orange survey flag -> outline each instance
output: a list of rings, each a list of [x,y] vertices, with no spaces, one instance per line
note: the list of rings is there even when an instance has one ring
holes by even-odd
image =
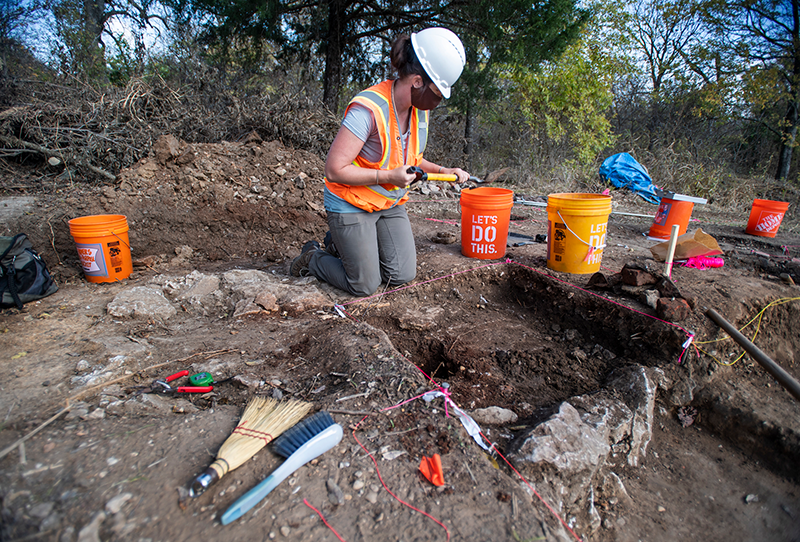
[[[444,486],[444,480],[440,455],[435,453],[432,458],[430,458],[423,456],[419,469],[426,478],[436,486]]]

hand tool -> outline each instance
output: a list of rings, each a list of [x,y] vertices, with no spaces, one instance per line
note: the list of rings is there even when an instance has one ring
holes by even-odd
[[[279,402],[271,398],[263,397],[254,397],[248,403],[237,426],[219,449],[215,459],[207,469],[194,479],[189,489],[189,495],[193,498],[198,497],[212,484],[231,471],[244,463],[275,438],[294,426],[309,413],[313,405],[308,402],[293,400]]]
[[[148,386],[141,387],[137,389],[137,394],[152,393],[166,394],[183,393],[205,393],[213,390],[213,386],[208,385],[202,386],[186,386],[172,387],[169,383],[179,378],[190,375],[188,370],[182,370],[163,379],[159,379],[155,380]],[[199,373],[201,376],[203,373]]]
[[[458,182],[458,177],[454,174],[426,173],[420,168],[416,166],[411,166],[406,172],[416,174],[416,178],[414,182],[421,181],[427,181]],[[480,179],[471,175],[469,180],[478,184],[487,184],[492,182],[508,169],[506,168],[490,173],[486,180]]]
[[[288,430],[274,442],[274,450],[287,459],[266,478],[232,504],[221,517],[221,523],[225,525],[239,518],[259,502],[285,479],[306,463],[318,457],[338,444],[343,436],[343,428],[335,422],[327,411],[321,411]]]

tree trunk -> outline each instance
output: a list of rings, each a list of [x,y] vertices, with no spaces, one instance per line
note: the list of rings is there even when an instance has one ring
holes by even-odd
[[[106,0],[84,0],[84,17],[83,30],[85,38],[82,45],[85,49],[85,57],[82,62],[85,73],[90,80],[105,82],[107,81],[105,66],[104,51],[102,40],[102,34],[106,20]]]
[[[790,170],[793,151],[795,145],[798,129],[798,104],[796,99],[789,104],[789,110],[786,116],[787,129],[782,134],[782,140],[779,155],[778,165],[775,179],[780,182],[784,182],[788,179]]]
[[[344,40],[346,20],[345,0],[328,0],[328,33],[325,51],[325,65],[323,87],[323,103],[334,113],[338,115],[339,97],[342,80],[342,58],[344,50]]]
[[[473,142],[472,137],[473,127],[472,102],[470,99],[467,104],[465,119],[465,124],[464,139],[465,137],[464,153],[467,159],[467,170],[472,171]]]

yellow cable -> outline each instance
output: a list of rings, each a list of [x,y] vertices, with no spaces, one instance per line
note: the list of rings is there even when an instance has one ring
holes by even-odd
[[[766,310],[772,307],[777,306],[794,301],[800,300],[800,297],[795,297],[793,298],[782,298],[771,302],[763,308],[749,321],[741,328],[738,330],[741,332],[755,321],[758,320],[755,331],[750,341],[753,343],[760,330],[761,321]],[[746,354],[743,351],[736,359],[729,363],[724,363],[708,352],[696,346],[700,344],[709,344],[731,339],[727,336],[719,339],[708,341],[699,341],[694,343],[698,351],[703,353],[715,360],[715,362],[722,366],[731,366],[738,362]]]

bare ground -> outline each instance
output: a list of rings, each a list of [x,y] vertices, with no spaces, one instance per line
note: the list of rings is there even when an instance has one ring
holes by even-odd
[[[205,312],[176,302],[178,313],[169,319],[121,319],[107,314],[106,305],[124,290],[165,280],[180,281],[192,272],[217,273],[233,269],[262,269],[288,284],[315,285],[287,276],[288,264],[308,239],[322,240],[326,228],[321,201],[322,162],[316,156],[256,140],[240,144],[198,145],[163,141],[113,187],[53,186],[43,191],[6,195],[1,234],[27,233],[50,266],[61,288],[52,297],[0,313],[4,377],[0,380],[1,448],[12,445],[69,404],[74,407],[1,459],[2,540],[335,540],[335,535],[309,506],[315,506],[344,540],[571,540],[558,515],[584,540],[800,540],[799,460],[800,407],[780,386],[730,340],[700,346],[714,357],[693,351],[678,364],[687,329],[702,343],[724,337],[704,314],[711,307],[741,328],[773,300],[794,300],[772,306],[747,331],[757,345],[798,379],[798,287],[797,222],[789,215],[775,240],[744,235],[744,218],[710,206],[695,209],[693,224],[714,236],[726,252],[726,267],[704,271],[677,267],[673,275],[682,295],[692,301],[692,314],[675,327],[648,317],[654,313],[634,295],[586,289],[589,277],[548,271],[543,243],[508,248],[509,262],[463,258],[458,244],[436,243],[443,233],[459,234],[459,199],[438,194],[414,196],[408,206],[417,240],[419,276],[411,287],[362,301],[319,283],[329,302],[314,310],[233,317],[233,306]],[[602,390],[612,370],[632,363],[660,369],[664,376],[657,393],[653,434],[644,462],[633,468],[613,454],[604,469],[620,476],[630,498],[605,498],[598,478],[593,498],[561,510],[548,494],[531,494],[545,485],[536,472],[524,473],[530,488],[500,457],[490,458],[471,440],[454,417],[445,417],[442,403],[417,400],[393,410],[383,411],[432,387],[420,370],[451,387],[454,401],[466,410],[499,405],[520,416],[513,424],[482,428],[501,451],[565,399]],[[182,489],[211,462],[251,396],[277,394],[311,401],[346,427],[342,443],[288,480],[243,519],[223,528],[217,519],[233,501],[278,465],[281,459],[265,449],[196,500],[181,501]],[[108,212],[127,216],[133,257],[140,264],[129,279],[112,285],[85,282],[66,221],[74,217]],[[631,261],[654,265],[645,236],[651,219],[612,213],[602,272],[610,277]],[[184,368],[233,378],[206,395],[141,402],[133,399],[129,388]],[[515,205],[510,230],[531,237],[546,232],[546,214],[541,207]],[[419,461],[435,452],[442,456],[446,485],[438,490],[418,474]],[[653,214],[654,208],[628,193],[614,192],[615,212]],[[677,416],[679,407],[695,408],[696,422],[684,428]],[[587,509],[593,504],[602,521],[593,527]],[[340,318],[332,306],[341,303],[352,318]],[[516,190],[528,200],[547,195]],[[387,490],[432,518],[401,504]]]

